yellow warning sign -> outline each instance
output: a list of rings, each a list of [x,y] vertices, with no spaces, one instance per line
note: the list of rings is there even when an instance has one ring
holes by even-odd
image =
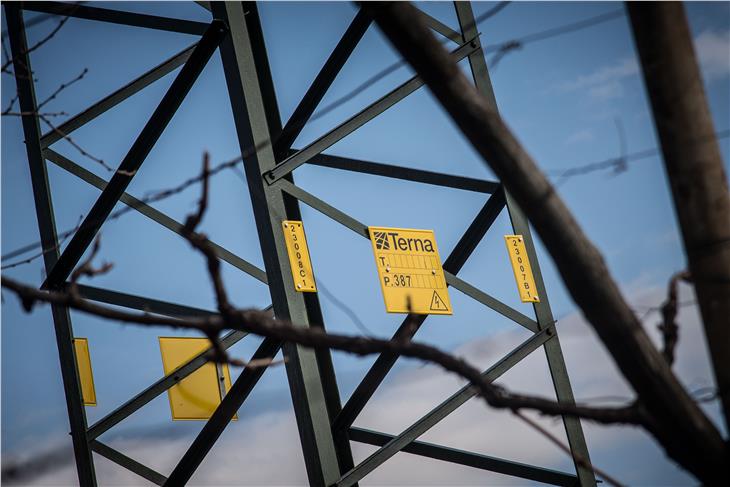
[[[230,372],[227,364],[219,364],[208,362],[168,390],[168,396],[173,420],[205,420],[209,419],[231,386]],[[207,338],[187,337],[160,337],[159,341],[162,357],[164,372],[168,376],[179,367],[210,347],[210,342]]]
[[[522,235],[505,235],[505,239],[518,288],[522,302],[540,302],[537,292],[532,271]]]
[[[387,313],[408,313],[410,300],[410,311],[417,314],[452,314],[452,308],[433,230],[424,230],[376,227],[369,227],[369,232]]]
[[[78,374],[80,382],[83,403],[87,406],[95,406],[97,405],[93,375],[87,338],[74,338],[73,342],[77,364]]]
[[[282,222],[286,245],[296,291],[301,292],[315,292],[317,291],[312,269],[312,265],[304,232],[302,222],[289,220]]]

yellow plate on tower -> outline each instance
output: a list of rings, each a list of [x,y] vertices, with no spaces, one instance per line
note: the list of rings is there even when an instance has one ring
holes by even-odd
[[[520,296],[522,302],[527,302],[536,303],[540,301],[536,288],[534,278],[522,235],[505,235],[505,239],[517,285]]]
[[[439,314],[452,315],[452,308],[433,230],[376,227],[368,227],[387,313]]]
[[[74,338],[73,342],[77,364],[78,375],[80,382],[83,403],[87,406],[96,406],[97,403],[89,350],[88,342],[88,338]]]
[[[231,387],[231,380],[228,365],[209,362],[204,365],[168,390],[168,396],[173,420],[207,420],[219,405],[224,395]],[[210,347],[210,342],[207,338],[187,337],[160,337],[159,341],[165,375],[169,375],[179,367]]]
[[[316,285],[313,274],[312,266],[302,222],[300,221],[287,220],[282,222],[282,226],[295,288],[297,292],[317,292]]]

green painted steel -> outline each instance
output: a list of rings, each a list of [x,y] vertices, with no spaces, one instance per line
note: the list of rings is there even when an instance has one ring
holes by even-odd
[[[68,136],[74,131],[112,108],[177,68],[186,62],[197,43],[195,43],[124,86],[61,124],[55,130],[51,129],[41,137],[41,147],[45,148],[62,139],[64,135]]]
[[[166,480],[164,485],[174,487],[186,485],[231,420],[266,371],[267,366],[245,368],[223,399]],[[252,357],[252,360],[262,360],[273,359],[281,348],[281,342],[270,338],[265,338]]]
[[[202,35],[208,27],[207,23],[144,14],[82,5],[74,3],[56,2],[27,2],[23,5],[23,9],[70,17],[137,27],[195,35]]]
[[[372,21],[364,12],[360,10],[328,58],[316,77],[284,126],[274,143],[275,152],[277,156],[289,150],[295,141],[334,81],[336,77],[364,35]]]
[[[371,22],[359,11],[304,96],[286,127],[282,128],[257,7],[249,2],[199,2],[218,19],[209,24],[89,7],[42,2],[33,4],[5,4],[13,55],[29,68],[21,10],[60,11],[82,18],[179,32],[204,33],[202,40],[170,58],[70,119],[61,127],[72,132],[183,64],[185,65],[124,161],[138,169],[145,155],[219,43],[229,95],[253,206],[266,272],[213,243],[218,257],[269,286],[275,315],[303,326],[324,326],[317,294],[295,292],[281,225],[283,219],[302,220],[298,202],[304,203],[368,239],[367,226],[295,185],[291,172],[304,163],[404,180],[480,192],[491,195],[443,265],[448,284],[535,334],[483,373],[491,382],[539,347],[544,347],[558,400],[573,404],[574,400],[527,220],[500,183],[340,157],[320,153],[424,85],[415,76],[299,151],[291,151],[289,146],[317,107]],[[399,357],[380,355],[343,409],[330,353],[284,343],[287,373],[310,485],[320,486],[353,485],[400,451],[555,485],[572,485],[576,476],[415,440],[475,395],[475,388],[467,385],[397,436],[350,427]],[[188,481],[262,375],[265,369],[246,369],[168,478],[95,439],[206,363],[211,357],[210,349],[198,355],[169,375],[161,378],[87,429],[71,342],[71,321],[66,308],[52,307],[77,467],[81,485],[96,485],[91,449],[158,485],[181,485]],[[47,147],[61,138],[50,132],[41,137],[36,116],[23,116],[23,121],[42,246],[55,249],[57,238],[45,163],[46,159],[103,191],[96,214],[72,240],[78,243],[59,270],[57,249],[44,255],[50,284],[62,287],[68,270],[118,200],[179,235],[183,225],[123,191],[126,185],[117,174],[109,183]],[[541,301],[534,306],[534,320],[455,276],[498,216],[506,206],[515,232],[523,236]],[[497,108],[470,3],[455,2],[459,31],[429,16],[424,17],[432,29],[460,46],[451,53],[454,60],[468,59],[477,88]],[[81,295],[88,299],[174,317],[211,315],[215,312],[89,286],[80,286]],[[590,461],[579,419],[563,418],[573,456]],[[29,76],[22,77],[24,66],[15,65],[21,110],[35,114],[35,96]],[[381,446],[375,453],[354,466],[349,439]],[[282,344],[266,338],[253,358],[272,357]],[[584,486],[596,485],[592,472],[576,464],[577,480]],[[226,349],[247,335],[234,330],[220,339]],[[427,316],[422,316],[406,332],[402,325],[395,335],[414,335]]]
[[[50,149],[45,149],[44,154],[47,160],[100,190],[104,190],[108,182],[62,155]],[[119,201],[132,208],[166,228],[181,236],[183,225],[160,211],[125,192],[120,196]],[[233,253],[216,243],[211,241],[212,247],[219,258],[263,283],[267,283],[266,273],[258,267]]]
[[[537,322],[481,290],[449,272],[445,273],[447,283],[462,292],[466,295],[479,302],[509,319],[531,331],[535,332],[539,330],[539,326]]]
[[[533,305],[540,328],[544,329],[555,322],[553,317],[528,222],[523,212],[511,197],[507,187],[506,196],[507,207],[515,234],[522,235],[532,267],[540,302]],[[562,417],[577,474],[583,487],[596,486],[594,474],[574,459],[579,457],[585,462],[591,463],[580,420],[575,417]],[[558,337],[545,344],[545,351],[551,376],[558,401],[570,404],[575,402]],[[494,110],[498,109],[487,67],[481,47],[480,40],[475,39],[480,48],[468,57],[477,90],[492,103]],[[477,30],[470,3],[456,1],[454,3],[461,28],[465,37],[473,36]]]
[[[87,421],[81,391],[73,341],[72,322],[68,308],[51,305],[59,359],[78,477],[82,486],[96,486],[96,478],[91,450],[85,435]],[[57,263],[59,258],[57,233],[51,193],[48,180],[47,170],[40,144],[40,130],[38,117],[31,115],[24,115],[22,121],[36,212],[42,248],[52,250],[44,252],[43,256],[46,273],[50,273]],[[21,112],[28,114],[37,114],[37,104],[21,4],[9,2],[4,4],[10,45],[17,88],[17,95]]]
[[[89,246],[118,201],[139,170],[157,141],[163,132],[222,40],[227,34],[225,27],[219,20],[213,20],[200,40],[133,143],[109,182],[85,217],[53,267],[49,272],[43,287],[53,289],[59,286],[66,280]]]
[[[124,307],[154,314],[173,317],[205,317],[219,314],[215,312],[187,306],[139,296],[81,284],[77,284],[76,286],[80,296],[86,299]]]
[[[568,487],[577,485],[578,480],[575,475],[522,463],[470,452],[420,441],[412,441],[400,451],[417,455],[498,473],[548,484]],[[394,440],[396,436],[361,428],[350,428],[350,438],[355,441],[382,447]]]
[[[209,348],[179,367],[172,373],[163,377],[120,406],[87,429],[87,436],[89,440],[95,439],[129,416],[210,361],[213,355],[212,348]],[[247,332],[237,331],[231,331],[220,339],[221,347],[225,350],[237,343],[246,336]]]
[[[444,270],[449,272],[458,273],[461,269],[498,216],[504,206],[503,191],[497,191],[487,201],[443,263]],[[350,427],[397,361],[398,357],[391,354],[382,353],[377,358],[349,398],[339,414],[334,418],[333,427],[336,431]],[[392,340],[401,340],[414,337],[429,315],[420,315],[408,314],[393,335]]]
[[[302,202],[313,208],[360,235],[369,239],[368,226],[362,223],[285,179],[281,179],[274,184]],[[467,283],[449,272],[445,271],[446,280],[448,284],[490,308],[532,331],[538,331],[538,323],[486,293]]]
[[[211,4],[214,17],[227,21],[231,35],[221,44],[221,55],[241,151],[245,153],[249,147],[261,148],[243,160],[266,270],[275,316],[303,326],[311,326],[313,320],[303,294],[297,292],[293,284],[281,221],[287,219],[300,220],[299,208],[294,200],[287,201],[280,188],[266,184],[261,175],[277,167],[274,150],[270,143],[282,129],[256,4],[251,3],[225,2]],[[317,354],[311,349],[287,343],[283,348],[287,358],[286,367],[310,485],[327,486],[335,482],[340,476],[339,456],[330,424],[326,394]]]
[[[264,175],[269,183],[276,182],[315,156],[319,154],[374,118],[393,106],[424,85],[423,81],[418,76],[414,76],[355,115],[304,148],[290,156]],[[473,52],[475,48],[472,42],[466,42],[452,52],[452,56],[456,62]]]
[[[496,182],[417,169],[373,162],[369,161],[325,154],[320,154],[309,160],[307,164],[325,167],[403,180],[416,183],[422,183],[468,191],[492,194],[499,189],[500,184]]]
[[[353,485],[438,423],[470,399],[476,395],[476,390],[472,385],[467,385],[455,393],[389,442],[371,455],[353,469],[346,473],[335,485],[339,487],[348,487]],[[485,379],[492,382],[502,375],[532,352],[551,339],[553,328],[547,328],[529,338],[491,367],[482,374]]]
[[[108,459],[148,480],[154,484],[162,486],[166,480],[165,476],[127,456],[115,449],[97,440],[93,440],[89,442],[93,451]]]

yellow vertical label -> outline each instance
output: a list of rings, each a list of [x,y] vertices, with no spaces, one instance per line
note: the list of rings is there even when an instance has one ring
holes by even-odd
[[[85,406],[95,406],[97,405],[93,375],[87,338],[74,338],[73,342],[77,364],[77,368],[80,382],[83,402]]]
[[[505,239],[520,296],[522,302],[529,302],[534,303],[540,301],[536,288],[532,271],[526,250],[523,237],[520,235],[505,235]]]
[[[288,254],[295,288],[297,292],[315,292],[317,291],[309,252],[302,222],[288,220],[282,222],[282,227],[284,234]]]
[[[452,308],[433,230],[375,227],[368,227],[369,233],[375,258],[380,284],[387,312],[392,313],[438,314],[452,315]]]
[[[222,393],[228,391],[231,386],[230,372],[227,363],[222,366],[222,377],[219,377],[218,367],[215,363],[209,362],[167,390],[173,420],[205,420],[209,419],[222,400]],[[206,350],[210,347],[210,342],[207,338],[187,337],[160,337],[159,341],[165,375],[170,375],[179,367]],[[219,386],[222,380],[224,387]]]

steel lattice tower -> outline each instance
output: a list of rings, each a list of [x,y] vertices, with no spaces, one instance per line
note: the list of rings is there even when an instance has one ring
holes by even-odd
[[[265,267],[263,271],[216,244],[216,253],[223,260],[269,286],[274,315],[304,326],[324,326],[317,293],[297,293],[291,279],[281,220],[300,220],[300,201],[368,239],[367,226],[295,185],[292,172],[303,163],[454,188],[470,188],[490,196],[443,264],[448,284],[531,331],[533,335],[483,373],[493,381],[538,348],[544,348],[558,401],[573,404],[574,399],[526,217],[500,183],[321,154],[326,149],[424,85],[416,75],[302,149],[292,150],[292,145],[372,21],[359,11],[288,121],[282,125],[256,4],[233,2],[198,2],[212,13],[211,24],[58,2],[9,3],[4,4],[19,96],[22,118],[40,235],[45,254],[46,288],[60,290],[118,201],[123,203],[180,235],[182,224],[124,192],[212,55],[220,52],[250,193]],[[138,136],[112,178],[106,182],[51,148],[61,137],[57,132],[41,133],[22,13],[23,9],[119,24],[200,35],[200,40],[57,127],[67,135],[182,65],[176,78]],[[354,427],[353,423],[398,358],[387,354],[379,356],[346,403],[342,405],[330,354],[266,338],[252,358],[274,357],[282,347],[308,478],[311,486],[352,486],[399,451],[555,485],[596,485],[591,472],[577,464],[575,473],[566,473],[418,441],[420,436],[476,394],[467,385],[396,436]],[[168,478],[99,441],[101,435],[205,364],[213,354],[208,350],[145,389],[93,425],[87,425],[72,342],[73,332],[69,310],[55,305],[52,310],[78,474],[82,486],[97,485],[92,450],[158,485],[185,485],[267,369],[245,369]],[[500,213],[507,209],[515,233],[523,236],[541,301],[534,304],[535,318],[527,317],[456,276]],[[103,191],[64,251],[60,254],[46,166],[47,160]],[[455,60],[468,59],[477,89],[497,107],[470,3],[454,2],[460,28],[456,31],[428,15],[429,26],[457,46],[451,53]],[[176,317],[210,315],[210,311],[89,286],[79,285],[82,296],[90,300]],[[579,420],[566,416],[563,420],[573,457],[590,459]],[[356,466],[350,448],[351,440],[380,447]],[[247,334],[234,330],[222,339],[223,347],[231,347]],[[397,339],[416,332],[407,318],[393,335]],[[410,320],[420,326],[428,316],[419,314]]]

